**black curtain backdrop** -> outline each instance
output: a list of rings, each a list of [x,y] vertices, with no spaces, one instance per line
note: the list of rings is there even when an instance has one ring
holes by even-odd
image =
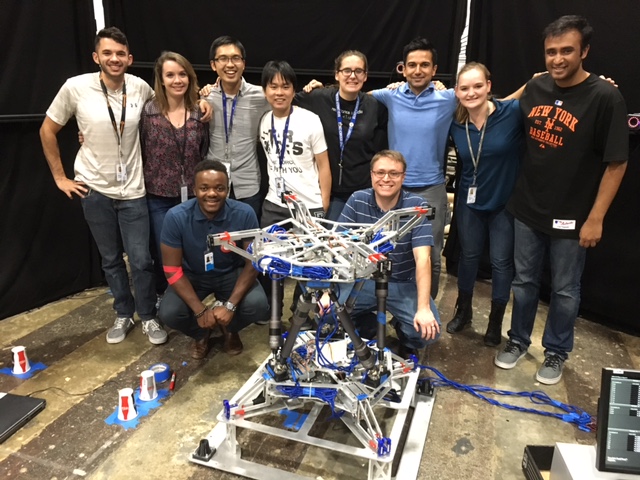
[[[38,132],[47,108],[62,84],[68,77],[97,70],[91,58],[95,33],[95,23],[92,3],[86,0],[50,0],[43,2],[0,0],[0,38],[5,46],[0,52],[0,163],[0,230],[2,237],[0,254],[0,319],[41,305],[100,283],[102,278],[97,251],[83,217],[79,199],[69,200],[55,186],[42,152]],[[439,50],[439,76],[446,82],[455,67],[459,50],[459,38],[464,26],[465,0],[457,0],[443,5],[431,0],[302,2],[289,0],[223,2],[204,0],[178,2],[163,0],[132,1],[106,0],[106,26],[117,25],[128,35],[135,62],[131,72],[151,81],[151,67],[162,50],[175,50],[185,55],[197,67],[201,83],[213,81],[215,77],[209,66],[208,52],[211,41],[219,35],[230,34],[241,39],[249,52],[246,78],[259,84],[259,73],[266,61],[277,58],[289,60],[300,75],[300,85],[314,76],[325,81],[332,79],[333,59],[344,49],[360,49],[369,56],[371,73],[367,88],[379,87],[396,78],[395,65],[401,58],[402,46],[416,36],[427,36]],[[64,166],[69,176],[73,176],[73,162],[78,148],[75,123],[71,122],[60,132],[59,139]]]
[[[626,100],[629,113],[640,112],[640,2],[628,0],[539,0],[535,1],[489,0],[472,0],[467,51],[467,61],[478,61],[486,64],[492,74],[493,91],[500,95],[507,95],[522,85],[536,72],[545,71],[542,31],[551,22],[562,15],[575,14],[584,15],[594,29],[590,50],[584,64],[588,71],[614,78]]]
[[[534,72],[545,71],[542,31],[551,22],[562,15],[581,14],[587,18],[594,29],[590,52],[584,64],[588,71],[609,76],[615,79],[626,101],[629,113],[640,112],[640,3],[627,0],[579,0],[520,2],[509,0],[472,0],[467,60],[484,62],[491,72],[493,89],[498,95],[505,95],[515,90],[529,79]],[[640,134],[630,135],[630,157],[625,177],[605,219],[603,237],[597,248],[589,249],[582,282],[581,314],[587,317],[626,328],[637,334],[640,330],[637,273],[640,269],[640,223],[637,218],[640,205]],[[548,279],[544,288],[548,289]]]
[[[134,2],[123,0],[106,0],[106,23],[120,27],[127,33],[134,57],[134,66],[149,68],[163,49],[174,50],[186,56],[198,69],[200,83],[212,81],[215,77],[209,66],[209,48],[212,41],[220,35],[230,35],[240,39],[247,51],[247,66],[245,78],[259,85],[259,73],[267,61],[276,59],[287,60],[294,68],[299,77],[299,89],[309,79],[314,77],[324,81],[333,80],[333,65],[335,57],[345,49],[358,49],[365,53],[369,61],[369,79],[365,88],[371,89],[383,86],[396,78],[395,63],[402,60],[402,47],[414,38],[421,35],[432,41],[438,50],[439,76],[446,84],[455,69],[460,48],[459,41],[463,29],[466,12],[466,0],[439,2],[432,0],[329,0],[318,2],[287,0],[243,0],[231,2],[216,0],[190,0],[179,4],[166,0],[142,0]],[[150,75],[139,71],[140,76]]]
[[[0,0],[0,44],[5,45],[0,51],[0,160],[0,319],[47,303],[97,284],[101,279],[98,256],[82,214],[79,200],[71,201],[56,188],[42,152],[38,131],[47,108],[66,77],[93,70],[91,56],[95,27],[94,14],[91,1],[50,0],[37,2],[18,0]],[[77,127],[72,121],[60,134],[60,144],[65,168],[70,176],[77,146]]]

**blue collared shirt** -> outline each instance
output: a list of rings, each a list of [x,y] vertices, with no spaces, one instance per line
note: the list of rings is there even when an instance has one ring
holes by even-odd
[[[409,84],[406,83],[396,90],[382,89],[371,91],[374,97],[387,107],[389,113],[388,136],[390,149],[402,152],[407,162],[407,174],[403,185],[409,187],[421,187],[444,184],[445,180],[444,171],[445,153],[449,129],[454,115],[456,105],[454,89],[436,91],[432,82],[424,91],[417,95],[410,89]]]
[[[167,212],[163,225],[160,242],[170,247],[183,249],[183,266],[185,273],[200,275],[207,273],[213,276],[223,275],[237,268],[244,266],[246,260],[233,252],[225,253],[218,247],[213,247],[214,261],[214,269],[209,272],[205,271],[204,257],[209,251],[207,244],[207,235],[238,231],[258,228],[258,221],[252,208],[245,204],[231,199],[227,199],[224,206],[213,219],[209,220],[204,214],[197,203],[197,199],[193,198],[172,208]]]
[[[400,282],[415,281],[415,260],[413,252],[413,248],[424,246],[433,246],[432,226],[429,220],[425,218],[410,231],[399,239],[393,251],[389,253],[388,257],[391,261],[392,269],[391,281]],[[374,223],[386,214],[376,203],[375,194],[372,188],[367,188],[353,193],[345,205],[338,221],[342,223],[351,223],[370,224]],[[424,207],[428,206],[425,200],[421,197],[412,193],[402,190],[398,202],[391,210],[421,206]]]

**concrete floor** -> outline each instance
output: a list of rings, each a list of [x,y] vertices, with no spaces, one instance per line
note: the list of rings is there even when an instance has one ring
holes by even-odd
[[[0,367],[11,367],[11,346],[25,345],[31,362],[42,362],[49,367],[25,381],[0,373],[0,391],[46,398],[47,408],[0,447],[0,478],[51,479],[81,478],[102,479],[236,479],[240,477],[192,464],[186,459],[202,438],[212,430],[223,399],[230,398],[269,354],[267,326],[252,326],[241,334],[246,348],[242,356],[230,357],[223,353],[218,342],[205,361],[192,361],[188,355],[189,340],[173,331],[167,344],[153,347],[143,336],[139,326],[119,345],[108,345],[103,336],[113,320],[110,297],[105,289],[94,289],[0,322]],[[577,322],[575,347],[560,383],[550,387],[535,383],[535,372],[544,356],[539,340],[548,307],[541,303],[532,347],[514,371],[497,370],[492,363],[496,350],[481,344],[489,310],[490,284],[479,282],[474,303],[474,327],[454,336],[444,333],[440,341],[422,354],[421,362],[437,368],[449,378],[462,383],[481,384],[514,391],[542,390],[557,400],[576,405],[595,415],[602,366],[640,369],[640,339],[579,318]],[[525,445],[552,445],[556,442],[595,444],[595,436],[555,419],[497,408],[466,394],[449,388],[439,388],[418,478],[449,479],[521,479],[521,459]],[[137,386],[140,372],[156,362],[166,362],[178,372],[176,390],[132,430],[104,423],[117,406],[117,389]],[[287,459],[287,467],[320,480],[366,478],[366,470],[343,470],[330,457],[323,460],[306,448],[290,448],[266,437],[247,446],[253,456],[273,463],[278,455]],[[440,295],[436,300],[444,325],[451,318],[456,297],[456,278],[442,274]],[[323,474],[318,473],[321,463],[331,467]],[[518,401],[519,406],[536,407],[527,401]],[[509,309],[503,332],[508,330]]]

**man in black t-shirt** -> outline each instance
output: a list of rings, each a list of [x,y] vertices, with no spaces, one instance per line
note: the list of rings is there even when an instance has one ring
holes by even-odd
[[[563,365],[573,347],[574,326],[580,303],[580,284],[587,248],[596,246],[602,235],[603,219],[617,191],[625,171],[628,154],[628,134],[624,99],[615,87],[584,70],[582,63],[589,51],[589,43],[593,30],[583,16],[562,16],[544,30],[545,63],[549,74],[537,77],[528,82],[520,101],[524,119],[527,150],[516,186],[507,208],[515,217],[515,277],[512,285],[514,300],[509,342],[494,360],[498,367],[512,369],[529,348],[538,303],[540,278],[545,251],[549,251],[552,293],[542,344],[545,349],[545,360],[535,376],[540,383],[555,384],[561,380]]]

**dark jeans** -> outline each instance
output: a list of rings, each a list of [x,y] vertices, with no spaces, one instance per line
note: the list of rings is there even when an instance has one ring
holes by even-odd
[[[202,339],[205,334],[205,330],[199,326],[193,312],[178,295],[173,288],[169,287],[166,291],[160,306],[159,316],[164,324],[197,340]],[[234,333],[239,331],[254,322],[267,320],[269,316],[269,308],[266,296],[257,280],[238,305],[235,313],[230,323],[227,327],[228,331]],[[202,275],[187,275],[197,295],[201,300],[213,293],[218,301],[227,301],[231,295],[242,269],[241,268],[220,276]]]
[[[347,201],[341,198],[337,197],[332,197],[331,199],[329,208],[327,212],[326,217],[328,220],[337,221]]]
[[[447,210],[447,194],[445,184],[437,185],[422,187],[402,187],[406,190],[423,197],[430,206],[435,208],[435,218],[431,220],[434,245],[431,250],[432,275],[431,276],[431,298],[436,299],[439,287],[439,278],[441,270],[441,256],[444,243],[444,232]]]
[[[132,317],[135,311],[142,321],[154,318],[156,300],[152,260],[149,251],[149,219],[146,197],[132,200],[114,200],[91,189],[81,201],[85,218],[89,226],[102,258],[102,266],[105,276],[114,298],[114,309],[119,317]],[[123,256],[127,252],[135,294],[135,299],[132,294],[129,283],[129,278]]]
[[[160,242],[161,244],[161,232],[164,219],[168,210],[180,203],[180,197],[163,197],[150,194],[147,194],[147,199],[150,223],[151,253],[154,265],[155,285],[157,295],[162,295],[168,286],[163,269]]]
[[[538,304],[540,281],[545,251],[549,251],[551,274],[551,296],[542,343],[546,354],[554,353],[566,359],[573,348],[574,334],[574,327],[580,304],[580,282],[586,255],[586,249],[579,246],[579,240],[556,238],[532,229],[515,218],[514,224],[515,234],[515,276],[512,286],[514,296],[511,327],[508,333],[509,338],[527,348],[529,347]]]
[[[425,340],[415,329],[413,321],[417,308],[417,290],[415,282],[388,282],[388,295],[386,303],[387,310],[394,316],[393,327],[400,331],[399,336],[405,347],[420,349],[439,340],[440,332],[435,339]],[[358,294],[356,303],[352,313],[352,317],[356,326],[366,337],[366,332],[375,333],[377,326],[375,319],[370,315],[366,314],[377,310],[377,299],[375,295],[375,280],[368,279],[364,281],[364,286]],[[351,291],[353,284],[343,284],[340,293],[340,301],[345,303]],[[439,313],[433,299],[430,299],[430,308],[437,322],[441,324]],[[370,324],[361,324],[361,319]]]
[[[461,248],[461,253],[458,268],[458,288],[461,292],[472,294],[480,260],[484,249],[485,239],[489,236],[490,258],[492,269],[492,300],[503,305],[509,303],[511,284],[514,275],[513,256],[514,233],[512,215],[503,208],[499,210],[490,212],[477,210],[468,206],[465,195],[458,195],[456,218]]]

